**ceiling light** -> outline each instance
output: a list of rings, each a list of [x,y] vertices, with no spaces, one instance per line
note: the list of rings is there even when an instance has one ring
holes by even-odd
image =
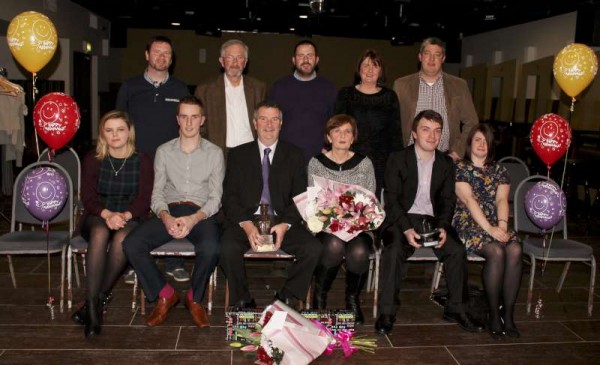
[[[306,19],[309,17],[306,15],[299,15],[299,18],[302,19]]]
[[[496,19],[495,16],[496,15],[491,14],[493,15],[486,15],[484,19],[486,21],[491,21]]]
[[[325,0],[309,0],[309,6],[313,13],[323,13],[325,10]]]
[[[178,22],[172,22],[171,25],[174,26],[179,26],[182,24]]]

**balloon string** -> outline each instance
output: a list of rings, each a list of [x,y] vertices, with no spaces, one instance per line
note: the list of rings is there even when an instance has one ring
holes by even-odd
[[[574,105],[576,101],[575,97],[572,97],[572,99],[570,109],[570,110],[571,115],[574,111]],[[570,123],[570,119],[569,117],[569,121]]]
[[[45,224],[46,237],[47,249],[47,256],[48,276],[48,293],[50,297],[51,295],[51,277],[50,279],[51,271],[51,262],[50,258],[49,239],[49,223],[50,222],[46,221],[42,223]]]
[[[36,86],[37,76],[37,75],[34,71],[32,74],[32,107],[35,108],[36,100],[36,94],[38,94],[38,90]],[[34,126],[34,131],[36,150],[38,158],[40,157],[40,153],[38,135],[37,131],[35,128],[35,120],[33,120]]]

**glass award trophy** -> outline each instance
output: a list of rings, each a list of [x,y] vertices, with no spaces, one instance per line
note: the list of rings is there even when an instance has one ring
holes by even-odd
[[[273,235],[270,231],[272,226],[272,222],[271,218],[268,213],[269,204],[263,203],[259,204],[260,212],[258,217],[254,222],[259,231],[261,235],[261,241],[258,247],[258,252],[266,252],[275,250]]]
[[[424,219],[422,222],[421,232],[418,234],[422,237],[416,241],[424,247],[433,247],[439,244],[439,231],[432,228],[430,223],[428,220]]]

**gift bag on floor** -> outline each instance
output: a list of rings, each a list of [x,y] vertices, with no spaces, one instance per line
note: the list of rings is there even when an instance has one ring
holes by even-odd
[[[321,328],[298,313],[280,301],[275,301],[273,304],[266,308],[261,319],[262,326],[261,337],[261,345],[269,355],[273,348],[278,349],[284,353],[280,365],[304,365],[308,364],[321,355],[332,341],[333,337]]]

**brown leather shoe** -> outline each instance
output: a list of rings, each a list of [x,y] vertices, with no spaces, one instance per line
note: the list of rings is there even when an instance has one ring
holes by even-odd
[[[175,293],[169,298],[159,298],[156,305],[153,310],[151,314],[146,318],[145,322],[147,326],[152,327],[156,326],[163,322],[167,317],[168,311],[178,303],[179,299],[178,295]]]
[[[195,302],[186,295],[185,305],[191,313],[193,321],[197,326],[201,328],[210,327],[210,324],[207,313],[201,304]]]

